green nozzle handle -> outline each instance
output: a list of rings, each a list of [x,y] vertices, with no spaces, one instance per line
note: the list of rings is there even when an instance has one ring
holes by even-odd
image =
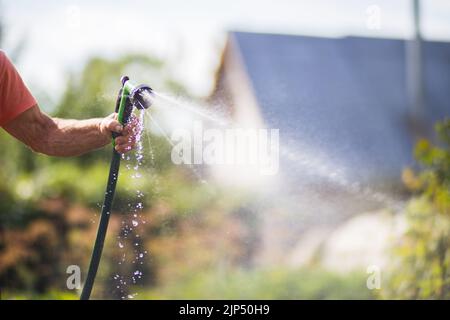
[[[135,87],[129,80],[128,76],[123,76],[121,82],[122,80],[122,87],[119,94],[116,105],[116,110],[114,111],[118,113],[118,121],[123,125],[127,124],[132,112],[133,106],[130,97],[131,93]],[[121,134],[114,132],[112,134],[113,142],[113,146],[115,146],[115,138],[121,135]]]
[[[152,88],[147,85],[143,84],[136,86],[132,84],[127,76],[123,76],[121,80],[122,84],[116,104],[116,111],[118,114],[118,121],[123,125],[127,124],[130,117],[134,106],[138,109],[147,109],[152,105],[154,96]],[[117,134],[113,134],[113,139],[119,135]]]
[[[120,97],[118,109],[118,110],[115,111],[118,112],[118,121],[122,124],[126,124],[128,121],[132,111],[133,106],[130,97],[131,93],[135,87],[128,79],[126,76],[122,78],[122,88],[120,93]]]

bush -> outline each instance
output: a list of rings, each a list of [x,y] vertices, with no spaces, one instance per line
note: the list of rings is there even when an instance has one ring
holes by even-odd
[[[410,201],[406,209],[407,231],[394,251],[396,258],[394,267],[384,294],[387,298],[414,299],[450,299],[450,173],[450,119],[436,125],[436,130],[441,142],[440,146],[432,145],[428,140],[420,140],[417,144],[415,150],[415,157],[422,166],[422,171],[415,173],[409,169],[404,171],[403,179],[407,187],[415,193],[415,197]]]

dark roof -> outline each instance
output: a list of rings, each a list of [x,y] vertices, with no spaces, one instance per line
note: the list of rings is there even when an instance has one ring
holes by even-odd
[[[363,180],[398,178],[404,166],[412,164],[413,135],[408,124],[408,100],[406,86],[405,51],[405,41],[399,40],[353,37],[335,39],[314,37],[233,32],[232,37],[239,51],[253,87],[263,117],[268,127],[280,129],[280,141],[301,154],[303,146],[327,158],[339,168],[344,169],[351,177]],[[427,104],[427,115],[430,123],[450,115],[450,43],[426,42],[424,46],[424,69]]]

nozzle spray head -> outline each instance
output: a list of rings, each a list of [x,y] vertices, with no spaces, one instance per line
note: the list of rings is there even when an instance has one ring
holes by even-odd
[[[122,87],[119,94],[116,104],[116,109],[115,109],[118,114],[118,121],[123,124],[126,124],[133,111],[133,107],[140,109],[147,109],[152,105],[154,96],[152,89],[146,85],[142,85],[136,86],[132,84],[127,76],[123,76],[121,79]]]
[[[136,87],[131,91],[130,95],[130,99],[132,103],[136,108],[141,109],[146,109],[150,107],[152,105],[154,96],[153,94],[153,90],[147,85],[143,84]]]
[[[124,76],[121,80],[122,81],[123,89],[126,95],[128,95],[133,106],[139,109],[147,109],[152,105],[153,101],[153,97],[154,97],[152,88],[148,85],[142,84],[138,86],[134,86],[129,80],[128,76]]]

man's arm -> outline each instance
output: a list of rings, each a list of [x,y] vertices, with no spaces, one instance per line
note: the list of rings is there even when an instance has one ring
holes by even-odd
[[[117,115],[113,114],[105,118],[101,118],[84,120],[72,120],[53,118],[42,112],[36,104],[35,106],[25,111],[3,127],[7,132],[28,146],[34,151],[40,153],[52,156],[59,156],[64,157],[80,155],[98,148],[102,147],[111,142],[111,133],[114,132],[122,133],[122,136],[116,138],[116,150],[121,153],[125,153],[133,148],[136,140],[136,121],[131,121],[124,129],[116,119]]]

